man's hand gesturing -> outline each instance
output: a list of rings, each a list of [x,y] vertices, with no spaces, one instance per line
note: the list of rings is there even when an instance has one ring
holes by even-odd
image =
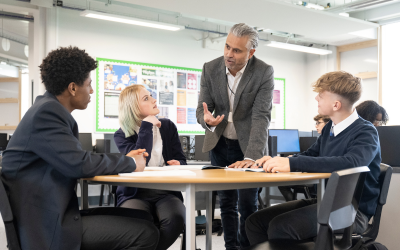
[[[206,103],[204,102],[203,101],[204,117],[204,121],[207,125],[212,126],[216,126],[223,120],[224,116],[225,115],[219,116],[218,114],[218,116],[214,118],[210,111],[209,111]]]

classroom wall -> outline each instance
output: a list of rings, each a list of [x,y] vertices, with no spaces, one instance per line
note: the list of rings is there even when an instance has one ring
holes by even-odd
[[[91,56],[98,57],[161,64],[194,68],[202,68],[203,63],[223,55],[223,44],[212,44],[208,41],[203,49],[202,32],[187,30],[176,32],[172,32],[92,19],[79,16],[79,12],[71,10],[59,9],[57,21],[57,46],[67,46],[71,45],[86,49]],[[295,52],[267,47],[261,41],[255,55],[274,67],[275,77],[286,78],[286,128],[297,128],[301,130],[311,130],[309,119],[304,119],[304,114],[309,112],[303,97],[308,98],[310,86],[307,80],[307,59],[305,53]],[[95,132],[95,95],[92,95],[92,101],[85,111],[73,111],[73,116],[77,120],[80,132]],[[102,134],[93,135],[93,139],[102,138]],[[95,75],[93,71],[91,79],[95,80]]]
[[[378,72],[378,63],[377,65],[378,57],[378,50],[376,46],[368,48],[350,51],[344,52],[341,53],[341,70],[356,74],[364,72]],[[371,78],[369,79],[363,79],[362,83],[363,91],[362,95],[360,99],[355,105],[366,100],[372,100],[378,102],[378,78]],[[366,62],[367,59],[376,61],[376,63]]]

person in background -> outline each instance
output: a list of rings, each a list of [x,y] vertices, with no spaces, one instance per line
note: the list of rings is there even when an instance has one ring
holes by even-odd
[[[121,92],[119,100],[119,121],[121,128],[114,135],[114,139],[119,151],[123,153],[140,148],[146,149],[149,154],[147,161],[147,166],[160,167],[167,165],[186,165],[186,159],[183,153],[176,126],[171,120],[165,118],[161,119],[155,118],[160,112],[156,104],[156,99],[153,98],[148,90],[142,85],[133,85],[127,87]],[[116,191],[117,197],[117,206],[127,208],[138,209],[146,211],[152,214],[159,222],[160,238],[157,250],[164,250],[169,248],[183,231],[185,222],[185,209],[181,192],[177,192],[160,190],[128,187],[123,187],[119,186]]]
[[[314,117],[314,121],[316,122],[315,127],[317,130],[318,134],[321,134],[324,127],[330,120],[329,116],[322,115],[318,114],[318,115]]]
[[[97,62],[84,51],[76,47],[64,47],[50,52],[40,66],[41,77],[47,91],[36,98],[35,102],[22,119],[12,137],[3,156],[2,177],[5,187],[9,194],[9,198],[20,243],[22,249],[75,250],[98,249],[96,250],[145,249],[150,250],[156,248],[159,236],[157,228],[153,224],[151,215],[143,211],[120,208],[97,208],[79,211],[78,198],[74,189],[78,179],[102,175],[114,175],[122,172],[143,171],[145,166],[144,149],[126,151],[126,155],[98,154],[83,150],[78,138],[79,132],[77,123],[71,114],[72,111],[86,109],[93,93],[90,72],[97,68]]]
[[[303,186],[305,185],[295,185],[291,186],[278,186],[278,188],[285,199],[286,201],[290,201],[295,200],[294,195],[294,191],[292,191],[292,189],[305,187]],[[329,116],[322,115],[318,114],[313,118],[316,122],[315,127],[317,130],[318,134],[321,134],[324,127],[330,120]],[[315,187],[314,185],[313,185],[307,185],[310,191],[312,197],[315,192],[316,192]]]
[[[370,122],[376,127],[383,125],[387,125],[386,124],[389,119],[389,117],[385,109],[377,103],[376,102],[371,100],[368,100],[363,102],[356,106],[356,109],[360,117]]]
[[[355,221],[352,228],[354,233],[361,234],[368,228],[368,223],[375,212],[380,191],[379,180],[381,157],[379,138],[376,128],[369,122],[360,118],[354,104],[360,98],[362,90],[361,85],[361,79],[343,71],[338,71],[325,74],[319,78],[313,86],[313,90],[318,93],[315,99],[318,103],[318,114],[327,115],[331,118],[314,144],[306,151],[288,158],[265,156],[254,164],[262,166],[264,170],[271,173],[286,172],[331,173],[335,171],[363,166],[367,166],[370,170],[367,175],[359,204],[359,208],[355,216]],[[317,199],[303,199],[284,203],[261,210],[250,216],[246,222],[246,230],[251,244],[257,244],[272,239],[287,239],[300,240],[314,238],[317,234]]]

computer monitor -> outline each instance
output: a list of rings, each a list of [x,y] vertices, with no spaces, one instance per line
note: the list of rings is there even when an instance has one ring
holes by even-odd
[[[319,137],[320,134],[319,134],[317,130],[313,130],[312,132],[312,136],[315,137]]]
[[[269,136],[277,136],[277,153],[280,154],[291,154],[298,153],[300,152],[299,135],[298,130],[296,129],[270,129],[269,132]]]
[[[110,140],[110,153],[120,153],[116,144],[114,140],[114,134],[104,134],[104,139],[106,139]]]
[[[91,152],[93,152],[92,135],[91,133],[79,133],[79,140],[81,144],[83,150]]]
[[[203,153],[202,150],[204,142],[205,135],[195,135],[195,155],[194,159],[196,160],[203,161],[210,161],[210,159],[209,152],[207,152]]]
[[[399,152],[400,144],[400,126],[381,126],[377,128],[380,142],[382,162],[383,163],[393,166],[399,167],[400,165],[400,156]]]
[[[8,143],[7,138],[7,133],[0,133],[0,151],[2,151],[6,149]]]
[[[312,131],[299,131],[299,137],[311,137],[312,135]]]
[[[310,148],[313,144],[317,141],[318,137],[300,137],[300,151],[303,152]]]

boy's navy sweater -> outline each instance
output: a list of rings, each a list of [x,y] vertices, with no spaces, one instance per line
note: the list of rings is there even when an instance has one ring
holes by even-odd
[[[292,172],[300,172],[329,173],[340,170],[363,166],[368,166],[370,171],[367,175],[359,207],[360,211],[369,217],[374,216],[377,205],[377,202],[380,191],[378,180],[379,179],[381,158],[380,144],[377,131],[371,123],[359,117],[357,120],[336,136],[330,136],[330,130],[332,125],[332,121],[328,122],[325,126],[316,142],[306,151],[289,158],[290,164],[290,168]]]
[[[145,121],[143,120],[138,135],[137,133],[127,138],[121,128],[114,133],[114,140],[119,150],[123,154],[127,154],[132,150],[145,149],[148,154],[146,165],[147,165],[150,159],[153,146],[153,124]],[[183,153],[178,134],[177,129],[174,123],[168,119],[163,118],[159,119],[161,123],[160,132],[162,140],[163,146],[162,154],[164,159],[164,163],[168,166],[167,161],[176,160],[180,162],[180,165],[187,165],[185,156]],[[120,206],[124,202],[135,197],[139,188],[118,186],[116,193],[117,197],[117,206]],[[183,198],[181,192],[171,192],[176,196],[183,201]]]

